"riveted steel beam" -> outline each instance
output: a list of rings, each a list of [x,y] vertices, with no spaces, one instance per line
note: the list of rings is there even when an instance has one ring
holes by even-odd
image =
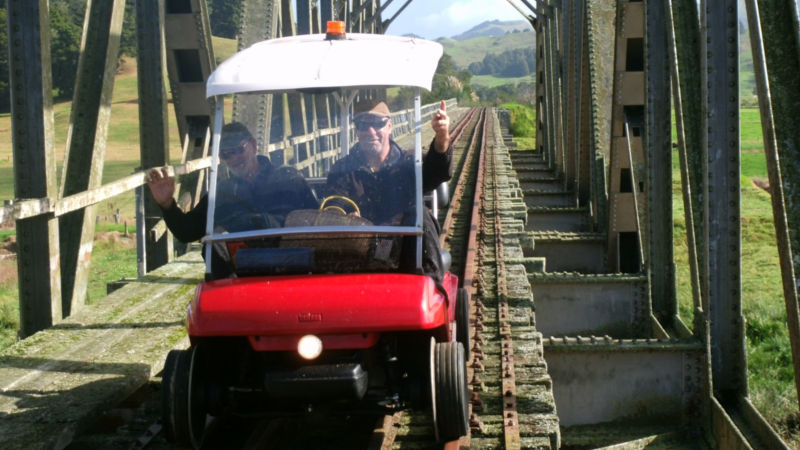
[[[374,26],[375,22],[373,19],[380,14],[375,12],[378,10],[375,0],[352,0],[352,9],[350,15],[351,19],[348,24],[348,28],[351,32],[368,33],[377,33]]]
[[[137,47],[139,95],[139,125],[141,166],[145,168],[163,166],[169,162],[167,95],[164,77],[166,60],[164,38],[164,0],[142,0],[136,2]],[[154,241],[147,239],[145,249],[138,248],[141,258],[145,263],[145,270],[150,271],[168,262],[172,254],[172,241],[168,234],[164,234],[159,239]],[[144,199],[144,229],[137,228],[137,233],[144,233],[146,237],[150,231],[161,219],[161,210],[149,192]]]
[[[278,36],[278,22],[280,14],[280,0],[243,0],[242,14],[240,25],[238,44],[238,50],[242,50],[257,42]],[[276,132],[271,130],[273,105],[273,94],[263,95],[238,95],[234,96],[233,120],[245,123],[257,140],[259,151],[264,152],[271,140],[271,134]],[[270,155],[276,162],[283,163],[283,155]]]
[[[795,184],[800,174],[800,131],[794,120],[800,112],[798,107],[800,83],[796,75],[800,69],[800,45],[798,33],[798,10],[795,2],[759,2],[748,0],[746,4],[753,57],[754,71],[758,93],[771,196],[789,333],[792,351],[796,391],[800,402],[800,319],[798,309],[798,287],[797,274],[800,269],[800,236],[800,191]]]
[[[692,125],[700,123],[702,103],[695,100],[701,96],[701,76],[694,68],[700,64],[699,21],[694,0],[673,0],[665,3],[671,67],[672,88],[681,179],[690,276],[694,310],[694,334],[701,338],[705,338],[703,312],[704,308],[701,301],[701,286],[705,265],[698,260],[704,256],[700,249],[704,240],[702,214],[702,134],[700,128]]]
[[[711,337],[712,384],[717,398],[747,395],[746,357],[743,320],[741,306],[741,231],[740,198],[739,110],[738,97],[738,32],[737,5],[735,0],[706,0],[700,4],[704,35],[701,40],[703,107],[702,128],[704,132],[703,143],[703,172],[705,176],[704,195],[706,199],[704,214],[708,274],[704,288],[704,298],[708,299]]]
[[[545,133],[544,148],[547,154],[547,161],[551,167],[559,170],[563,168],[558,145],[557,134],[558,109],[556,105],[557,97],[555,90],[557,83],[557,65],[556,60],[557,56],[557,40],[555,36],[557,32],[556,20],[553,7],[549,5],[545,7],[547,11],[544,19],[545,23],[543,29],[544,37],[543,41],[544,63],[544,111],[545,115],[544,122],[544,129]]]
[[[50,45],[48,27],[48,0],[7,0],[6,5],[9,49],[12,135],[14,166],[14,189],[16,199],[55,197],[57,194],[52,101],[52,81],[50,67]],[[50,326],[62,318],[58,221],[50,214],[17,221],[19,298],[20,304],[20,335],[24,337]]]
[[[110,110],[125,4],[124,0],[106,1],[89,0],[86,5],[86,15],[69,127],[60,193],[61,198],[99,187],[101,183],[110,115]],[[94,237],[96,206],[91,206],[66,214],[59,219],[60,255],[62,271],[62,314],[67,316],[74,312],[85,302],[89,268]]]
[[[582,64],[581,53],[583,38],[583,29],[580,25],[582,18],[583,5],[570,2],[566,4],[564,18],[566,25],[564,29],[564,41],[565,45],[564,70],[564,101],[565,151],[566,157],[564,171],[565,172],[563,188],[577,194],[577,181],[578,164],[580,152],[578,144],[579,134],[579,125],[581,69]]]
[[[552,68],[551,77],[551,93],[553,112],[553,139],[555,154],[554,163],[559,174],[563,179],[566,160],[564,143],[563,88],[563,45],[562,32],[563,24],[562,22],[564,9],[559,0],[554,0],[552,18],[550,25],[550,34],[551,42],[550,44]]]
[[[650,290],[654,313],[666,324],[671,322],[677,314],[677,299],[675,291],[675,274],[672,237],[673,231],[671,173],[672,169],[671,146],[670,80],[665,9],[661,2],[647,1],[645,5],[645,119],[644,146],[647,171],[645,187],[647,196],[645,217],[643,223],[645,229],[641,231],[643,250],[650,275]]]
[[[591,131],[592,159],[592,208],[595,213],[594,218],[599,232],[606,232],[608,225],[608,206],[609,198],[606,184],[607,174],[606,166],[610,152],[611,120],[613,76],[614,34],[617,11],[617,1],[587,1],[586,7],[589,65],[589,73],[591,81],[590,98],[591,121],[588,125]]]
[[[309,127],[307,111],[311,110],[303,94],[291,93],[283,95],[287,102],[284,108],[284,120],[288,127],[283,128],[290,133],[283,137],[306,135],[309,131]],[[292,9],[292,0],[282,0],[281,7],[281,30],[282,36],[293,36],[299,34],[300,28],[296,25],[294,15]],[[311,143],[306,142],[294,145],[292,159],[283,161],[286,163],[294,164],[307,159],[313,157],[314,147]],[[302,30],[310,30],[310,27],[303,25]],[[297,12],[305,12],[306,8],[300,8]],[[302,20],[310,25],[310,16],[308,20]]]
[[[165,39],[167,68],[173,107],[176,117],[179,139],[181,143],[181,162],[203,158],[209,154],[213,100],[207,100],[205,96],[205,83],[216,65],[211,39],[210,22],[205,0],[168,0],[165,4]],[[178,190],[177,205],[184,210],[192,208],[200,198],[205,190],[205,172],[196,172],[181,178]],[[181,254],[186,251],[186,244],[175,242],[176,251]]]
[[[545,112],[545,102],[544,97],[545,89],[544,78],[545,80],[544,37],[544,21],[541,15],[541,11],[537,9],[537,13],[540,18],[537,22],[534,27],[536,38],[535,44],[536,64],[536,103],[535,101],[536,114],[535,118],[536,122],[536,139],[535,143],[536,149],[539,152],[546,158],[547,153],[545,150],[546,143]]]

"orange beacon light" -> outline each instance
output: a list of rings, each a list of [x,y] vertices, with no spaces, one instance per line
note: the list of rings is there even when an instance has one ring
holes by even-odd
[[[326,39],[331,40],[344,39],[346,38],[345,25],[345,21],[327,21],[326,35]]]

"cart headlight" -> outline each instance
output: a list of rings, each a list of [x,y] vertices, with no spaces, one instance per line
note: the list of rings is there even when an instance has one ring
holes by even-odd
[[[322,352],[322,341],[316,335],[305,335],[298,341],[298,352],[300,356],[308,360],[316,359]]]

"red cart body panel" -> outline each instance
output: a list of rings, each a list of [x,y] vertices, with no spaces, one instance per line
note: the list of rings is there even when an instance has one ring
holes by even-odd
[[[295,348],[298,338],[306,334],[322,335],[327,348],[366,348],[377,342],[378,333],[397,331],[426,330],[444,326],[454,320],[457,277],[447,272],[444,283],[448,299],[439,291],[430,277],[422,275],[402,274],[334,274],[252,277],[227,279],[201,283],[188,310],[188,331],[191,338],[219,336],[247,336],[256,350],[287,350]]]

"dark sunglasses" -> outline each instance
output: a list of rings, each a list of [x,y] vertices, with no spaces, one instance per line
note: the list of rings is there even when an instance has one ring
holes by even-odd
[[[354,122],[355,126],[358,131],[366,131],[370,127],[377,131],[381,129],[387,125],[389,118],[384,116],[383,118],[363,119],[356,119]]]
[[[224,149],[220,150],[220,155],[222,159],[227,159],[233,156],[237,156],[243,153],[245,149],[244,144],[236,147]]]

